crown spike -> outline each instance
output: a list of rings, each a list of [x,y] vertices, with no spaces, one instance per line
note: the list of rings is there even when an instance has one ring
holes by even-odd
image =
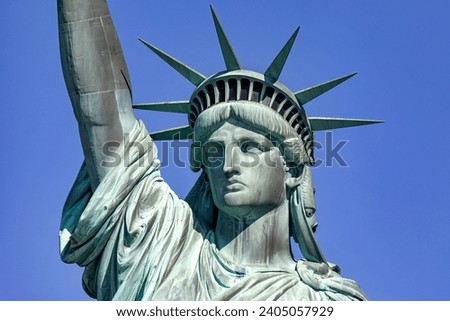
[[[182,127],[178,127],[164,130],[156,132],[150,134],[153,140],[175,140],[190,139],[193,131],[191,127],[189,126],[180,126]]]
[[[230,71],[242,69],[240,65],[236,55],[222,27],[211,4],[210,7],[213,18],[216,31],[219,41],[223,57],[226,65],[227,71]]]
[[[300,27],[298,27],[290,38],[281,50],[269,67],[264,74],[265,76],[274,82],[278,80],[279,77],[291,50],[291,49],[299,31]]]
[[[335,87],[343,82],[356,75],[358,73],[353,73],[348,75],[328,81],[324,83],[307,88],[302,90],[295,93],[294,94],[299,102],[303,105]]]
[[[189,101],[175,101],[173,102],[166,102],[152,103],[148,103],[134,104],[133,107],[135,109],[145,110],[158,111],[166,112],[179,113],[188,114],[190,105],[189,106]]]
[[[162,59],[171,66],[182,75],[192,83],[197,86],[207,78],[205,76],[188,66],[154,46],[140,38],[138,38],[140,41],[155,53]]]
[[[310,124],[313,131],[319,131],[350,127],[368,125],[380,123],[384,122],[379,120],[355,119],[342,118],[320,117],[309,117]]]

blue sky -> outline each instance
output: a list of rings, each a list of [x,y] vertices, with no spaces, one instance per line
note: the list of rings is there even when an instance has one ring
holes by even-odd
[[[448,17],[450,6],[447,1],[249,1],[136,1],[110,0],[109,4],[122,44],[132,79],[134,103],[188,99],[194,87],[137,41],[138,36],[168,52],[207,76],[224,68],[209,9],[212,2],[244,68],[263,72],[298,25],[301,31],[279,80],[294,91],[356,71],[359,75],[305,106],[309,115],[383,119],[385,124],[333,131],[333,143],[348,141],[340,153],[348,167],[334,163],[313,168],[313,178],[317,191],[318,240],[327,258],[341,266],[344,276],[357,280],[371,300],[450,300],[450,279],[446,272],[450,262],[450,169],[449,125],[450,115],[450,21]],[[59,57],[55,1],[22,0],[3,3],[0,15],[0,116],[3,124],[0,128],[1,151],[0,300],[88,300],[81,287],[81,268],[60,262],[58,250],[58,231],[62,206],[83,159],[76,123],[63,80]],[[164,178],[180,196],[185,196],[197,176],[188,169],[170,165],[163,169]],[[186,124],[185,117],[137,111],[151,131]],[[324,133],[316,135],[318,142],[325,145]],[[324,159],[323,149],[316,156]]]

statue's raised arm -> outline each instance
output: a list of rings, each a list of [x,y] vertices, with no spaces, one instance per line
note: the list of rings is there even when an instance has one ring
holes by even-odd
[[[131,85],[126,64],[120,43],[107,6],[106,0],[58,0],[58,16],[61,57],[64,77],[78,123],[80,135],[92,189],[96,188],[109,169],[100,165],[106,156],[102,151],[103,144],[110,141],[122,142],[124,134],[132,130],[136,122],[135,118],[132,112],[131,91]]]

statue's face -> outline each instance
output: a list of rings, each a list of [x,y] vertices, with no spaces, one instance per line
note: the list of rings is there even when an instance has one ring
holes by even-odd
[[[286,190],[285,181],[287,174],[283,158],[279,149],[269,140],[264,136],[234,124],[226,122],[210,136],[203,148],[204,165],[210,184],[215,205],[222,211],[238,219],[256,219],[261,215],[281,205],[286,200]]]

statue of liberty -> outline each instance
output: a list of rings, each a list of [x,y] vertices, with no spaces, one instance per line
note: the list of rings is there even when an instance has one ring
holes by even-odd
[[[88,295],[99,300],[367,300],[355,281],[342,277],[338,267],[326,260],[313,235],[316,227],[314,196],[310,167],[314,164],[313,131],[369,124],[377,121],[328,118],[307,118],[303,105],[352,76],[349,75],[294,93],[277,81],[297,34],[298,28],[263,74],[242,68],[216,15],[211,9],[226,67],[225,71],[206,77],[145,41],[143,43],[197,87],[188,101],[133,105],[130,80],[120,44],[105,0],[58,0],[58,11],[61,57],[64,77],[78,124],[85,159],[64,206],[60,232],[61,255],[63,262],[76,263],[84,268],[83,286]],[[192,139],[190,162],[192,170],[202,172],[185,200],[179,199],[160,175],[157,152],[153,139]],[[143,123],[134,116],[132,108],[185,113],[188,119],[188,126],[150,134]],[[128,155],[129,162],[111,165],[105,149],[115,143],[117,154]],[[292,254],[291,236],[299,246],[304,259],[296,261]]]

